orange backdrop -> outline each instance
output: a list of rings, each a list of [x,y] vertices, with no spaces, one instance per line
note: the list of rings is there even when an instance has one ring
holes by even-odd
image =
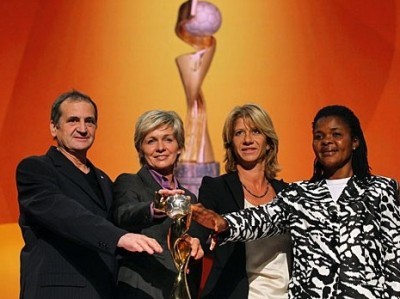
[[[251,102],[259,103],[271,114],[280,138],[280,162],[283,169],[280,175],[289,181],[310,178],[313,159],[311,148],[310,122],[317,109],[328,104],[342,104],[350,106],[360,117],[369,146],[370,161],[375,173],[400,178],[398,163],[399,148],[400,96],[399,24],[400,8],[398,1],[354,1],[342,0],[320,1],[213,0],[223,14],[223,27],[216,33],[217,49],[212,65],[203,85],[207,106],[209,129],[217,161],[222,162],[223,156],[221,130],[226,115],[235,105]],[[23,156],[44,153],[51,142],[48,126],[50,105],[58,94],[74,87],[92,96],[99,105],[100,113],[98,137],[89,157],[114,179],[120,172],[136,172],[139,165],[132,141],[133,127],[138,115],[147,110],[156,108],[176,110],[184,119],[186,110],[184,93],[174,59],[180,55],[194,50],[175,36],[174,28],[181,0],[158,1],[154,0],[80,1],[20,0],[0,2],[0,39],[1,45],[0,66],[0,92],[2,107],[0,111],[0,158],[1,162],[0,183],[0,223],[15,222],[18,215],[14,175],[16,165]]]
[[[133,128],[138,115],[147,110],[158,108],[175,110],[185,119],[186,101],[175,61],[177,56],[194,50],[175,37],[174,28],[181,0],[97,0],[13,0],[0,2],[0,96],[2,107],[0,111],[0,225],[0,264],[4,266],[1,289],[4,298],[16,298],[18,291],[18,252],[22,242],[16,223],[18,216],[15,182],[15,167],[24,156],[44,153],[51,142],[48,125],[50,104],[60,93],[75,88],[89,94],[98,104],[100,112],[100,124],[96,142],[88,157],[114,179],[120,172],[137,172],[139,165],[133,146]],[[400,90],[400,2],[392,0],[273,1],[269,0],[211,0],[222,11],[223,21],[221,29],[216,33],[217,49],[213,62],[203,85],[207,106],[209,130],[217,161],[222,163],[223,155],[221,129],[227,113],[236,105],[252,102],[260,103],[271,115],[280,138],[280,160],[283,170],[279,175],[289,181],[310,178],[313,160],[310,129],[313,116],[320,107],[329,104],[343,104],[352,108],[360,118],[369,146],[369,157],[373,172],[400,179],[399,158]]]

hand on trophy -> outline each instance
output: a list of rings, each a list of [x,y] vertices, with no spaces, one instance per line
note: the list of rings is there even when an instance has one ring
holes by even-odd
[[[198,238],[194,238],[186,234],[185,239],[188,243],[189,241],[189,243],[191,247],[191,254],[190,252],[191,257],[195,259],[196,260],[200,259],[204,256],[204,252],[200,244],[200,240]]]
[[[192,219],[201,225],[205,227],[215,231],[217,233],[224,231],[228,228],[228,224],[224,218],[220,215],[213,211],[205,208],[201,203],[192,205]]]
[[[210,243],[210,250],[214,249],[217,243],[217,234],[228,229],[228,225],[226,221],[222,216],[211,210],[207,209],[201,204],[195,204],[191,206],[192,212],[192,219],[201,225],[209,229],[214,230],[214,233],[211,234],[209,239]]]

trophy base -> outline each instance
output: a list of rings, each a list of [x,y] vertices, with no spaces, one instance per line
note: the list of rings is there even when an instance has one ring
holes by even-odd
[[[199,163],[181,162],[176,166],[175,170],[175,174],[179,182],[186,188],[197,196],[198,196],[198,191],[201,184],[202,179],[204,176],[208,176],[215,177],[219,175],[219,163],[215,162],[207,163]]]

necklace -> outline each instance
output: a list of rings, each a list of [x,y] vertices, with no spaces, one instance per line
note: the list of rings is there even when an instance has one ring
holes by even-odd
[[[246,191],[251,195],[254,197],[259,199],[262,198],[267,195],[267,192],[268,194],[270,184],[268,183],[266,190],[262,195],[256,195],[251,192],[242,182],[241,184]]]

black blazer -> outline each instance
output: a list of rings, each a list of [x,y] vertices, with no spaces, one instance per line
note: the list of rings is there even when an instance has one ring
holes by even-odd
[[[154,197],[155,192],[162,188],[154,179],[149,171],[146,167],[142,167],[137,174],[129,174],[125,173],[118,176],[114,184],[114,219],[117,225],[132,232],[141,233],[157,240],[163,248],[163,253],[151,255],[145,254],[127,254],[122,257],[119,270],[118,281],[128,285],[130,289],[124,292],[124,296],[139,298],[169,298],[177,271],[167,245],[167,234],[172,222],[171,218],[165,217],[158,219],[153,219],[151,214],[150,205]],[[192,295],[196,293],[198,275],[197,271],[190,271],[196,273],[195,277],[189,277]],[[193,203],[197,203],[197,197],[188,190],[179,185],[180,189],[184,190],[186,195],[190,195]]]
[[[201,298],[222,298],[226,299],[231,298],[243,299],[248,297],[249,284],[246,271],[246,261],[245,244],[240,242],[236,243],[229,242],[222,246],[217,246],[212,253],[213,263],[207,280],[202,291]],[[225,214],[243,209],[244,207],[244,193],[237,172],[226,174],[214,178],[208,177],[204,177],[199,190],[199,202],[203,204],[206,208],[214,210],[219,214]],[[272,180],[271,184],[276,193],[282,190],[288,184],[280,180]],[[206,239],[207,234],[203,229],[203,233],[202,240]]]
[[[112,188],[111,181],[105,173],[90,164],[90,169],[95,173],[103,198],[99,198],[92,189],[82,172],[60,152],[55,147],[51,147],[46,155],[30,157],[22,160],[18,166],[16,175],[20,213],[19,223],[21,228],[25,245],[21,252],[21,285],[20,298],[55,299],[88,298],[99,299],[114,298],[115,284],[115,259],[114,254],[118,239],[127,232],[117,227],[107,220],[112,202]]]

